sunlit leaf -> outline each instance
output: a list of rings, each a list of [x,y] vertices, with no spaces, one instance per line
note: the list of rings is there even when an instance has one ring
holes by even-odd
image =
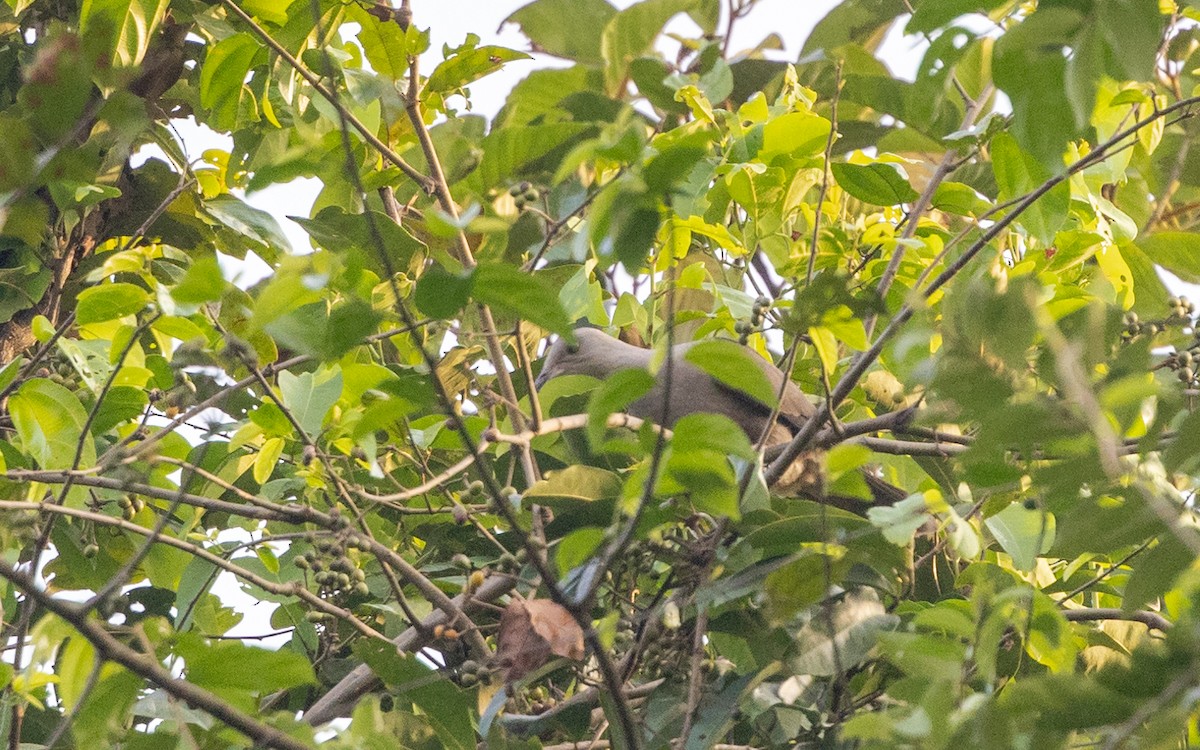
[[[82,431],[88,417],[75,394],[64,387],[43,379],[31,379],[22,385],[9,399],[8,407],[17,433],[25,450],[45,469],[89,468],[96,460],[95,446],[91,436]]]

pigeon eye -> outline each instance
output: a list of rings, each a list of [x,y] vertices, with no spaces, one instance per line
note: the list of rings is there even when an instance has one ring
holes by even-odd
[[[569,354],[574,354],[578,353],[580,348],[578,344],[567,344],[566,349]]]

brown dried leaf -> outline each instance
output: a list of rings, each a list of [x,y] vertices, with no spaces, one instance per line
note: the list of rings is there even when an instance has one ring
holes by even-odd
[[[583,631],[575,620],[565,608],[549,600],[526,600],[524,603],[533,627],[550,645],[551,652],[555,655],[581,662],[584,657],[585,652]]]
[[[582,629],[566,609],[550,600],[529,599],[512,601],[501,615],[498,634],[497,663],[505,672],[505,682],[515,681],[544,665],[555,655],[578,661],[583,659],[585,651]]]

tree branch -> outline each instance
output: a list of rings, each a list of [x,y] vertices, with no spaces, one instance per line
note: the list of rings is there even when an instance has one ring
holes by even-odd
[[[1156,629],[1165,632],[1171,629],[1173,624],[1163,616],[1155,612],[1140,610],[1129,612],[1116,608],[1083,608],[1079,609],[1066,609],[1061,612],[1068,621],[1077,622],[1114,620],[1136,622],[1141,623],[1152,629]]]

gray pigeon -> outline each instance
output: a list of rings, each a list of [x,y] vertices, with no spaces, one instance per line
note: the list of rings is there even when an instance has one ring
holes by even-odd
[[[645,395],[630,405],[627,411],[634,416],[663,422],[669,428],[679,419],[692,413],[715,413],[727,416],[743,430],[752,443],[757,442],[770,422],[771,408],[743,392],[724,385],[687,360],[685,356],[694,343],[683,343],[672,348],[672,382],[664,421],[664,385],[661,381],[664,367],[659,370],[660,381]],[[629,345],[596,329],[582,328],[575,331],[577,343],[559,339],[550,347],[536,383],[539,389],[551,378],[564,375],[587,375],[603,380],[620,370],[649,367],[654,351]],[[763,444],[768,447],[787,443],[817,410],[792,381],[783,386],[781,411]],[[776,490],[806,495],[850,510],[861,510],[868,504],[856,498],[821,497],[820,482],[813,480],[813,456],[801,456],[776,485]],[[863,473],[873,496],[873,505],[890,505],[904,498],[907,493],[868,472]],[[751,359],[759,366],[774,392],[779,393],[785,375],[771,363],[752,352]]]

